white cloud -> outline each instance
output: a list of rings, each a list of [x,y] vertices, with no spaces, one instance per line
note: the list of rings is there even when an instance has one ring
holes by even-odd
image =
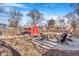
[[[26,6],[22,4],[10,3],[3,3],[5,4],[0,4],[0,6],[9,7],[17,7],[22,8],[26,8]]]
[[[53,16],[53,19],[57,19],[58,16]]]

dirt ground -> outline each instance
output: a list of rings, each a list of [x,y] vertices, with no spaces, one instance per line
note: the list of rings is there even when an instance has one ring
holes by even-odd
[[[10,39],[1,39],[0,46],[0,55],[2,55],[6,56],[4,55],[9,56],[21,56],[19,55],[24,56],[40,56],[48,49],[44,49],[43,47],[37,45],[32,42],[31,41],[32,37],[29,38],[27,37],[18,38],[20,37],[16,38]],[[4,42],[4,43],[3,44],[3,42]]]
[[[20,37],[9,39],[0,39],[0,55],[3,56],[78,56],[79,54],[79,50],[74,51],[76,50],[72,51],[71,51],[56,49],[46,49],[40,46],[33,43],[32,40],[34,37],[23,36],[25,37]]]

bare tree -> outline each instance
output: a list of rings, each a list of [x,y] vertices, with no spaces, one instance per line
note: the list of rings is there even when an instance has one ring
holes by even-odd
[[[10,22],[13,27],[17,28],[21,19],[22,15],[23,16],[21,12],[20,11],[13,8],[14,9],[10,10],[10,14],[11,22]]]
[[[72,20],[71,23],[71,27],[73,28],[73,32],[74,32],[77,26],[76,22],[77,24],[76,20]]]
[[[43,19],[43,15],[42,12],[41,14],[39,10],[35,9],[31,10],[31,11],[27,13],[27,17],[28,15],[33,21],[33,23],[37,23],[41,21]]]
[[[74,31],[77,24],[79,26],[79,3],[73,3],[69,5],[74,9],[75,12],[78,16],[78,17],[75,22],[75,20],[72,21],[72,26],[74,29]]]
[[[75,11],[79,16],[79,3],[73,3],[69,5],[75,10]]]
[[[8,21],[9,23],[9,27],[13,27],[16,28],[17,26],[14,20],[9,19]]]
[[[65,20],[64,19],[60,19],[59,22],[61,25],[65,25]]]
[[[51,25],[53,27],[55,24],[55,20],[51,19],[48,23],[49,28]]]

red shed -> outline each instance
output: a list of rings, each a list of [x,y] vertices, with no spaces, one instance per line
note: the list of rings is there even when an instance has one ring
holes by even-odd
[[[32,27],[32,28],[31,32],[32,36],[37,36],[39,33],[39,29],[37,25],[38,24],[34,24]]]

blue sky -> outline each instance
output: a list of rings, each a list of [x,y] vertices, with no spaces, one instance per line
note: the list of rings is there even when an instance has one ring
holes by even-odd
[[[0,7],[3,8],[6,13],[6,15],[4,12],[0,13],[0,18],[1,20],[0,21],[4,22],[5,20],[7,23],[7,19],[10,17],[7,15],[7,11],[8,13],[10,9],[15,8],[17,9],[15,10],[18,10],[22,12],[23,13],[22,22],[21,24],[24,25],[30,22],[29,18],[30,19],[31,18],[27,17],[26,13],[27,14],[30,10],[37,9],[42,13],[43,13],[46,20],[47,20],[53,17],[58,16],[63,16],[71,12],[73,12],[73,8],[71,7],[70,6],[68,3],[34,3],[36,4],[32,3],[17,3],[19,4],[15,3],[14,4],[12,3],[13,4],[10,3],[8,4],[0,4]]]

